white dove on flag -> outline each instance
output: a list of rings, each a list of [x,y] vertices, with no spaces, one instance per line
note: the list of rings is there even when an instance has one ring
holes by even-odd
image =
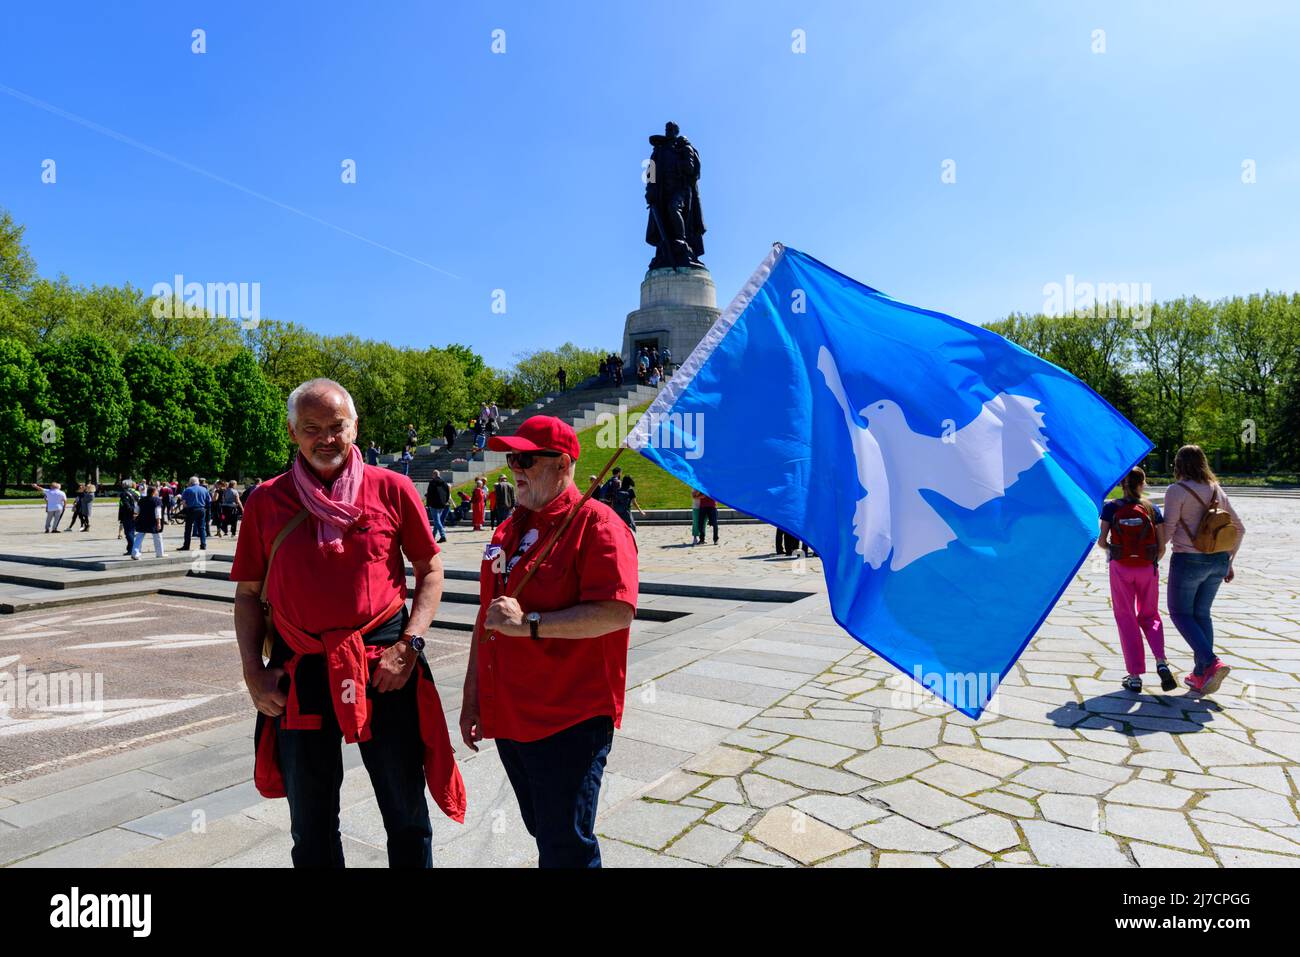
[[[920,494],[922,488],[933,490],[970,511],[1000,496],[1046,454],[1047,441],[1038,400],[1003,392],[985,402],[977,416],[960,429],[939,438],[913,432],[898,404],[885,398],[871,403],[857,414],[866,422],[865,427],[856,420],[832,356],[823,345],[819,351],[817,367],[842,410],[853,447],[859,483],[868,493],[857,502],[852,525],[857,539],[856,552],[876,570],[893,551],[889,569],[897,571],[926,555],[944,548],[958,536]]]

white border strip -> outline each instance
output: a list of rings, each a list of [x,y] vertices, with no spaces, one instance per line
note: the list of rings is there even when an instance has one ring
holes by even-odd
[[[623,443],[629,449],[638,450],[650,444],[650,425],[653,417],[672,407],[765,283],[785,250],[785,246],[777,241],[769,253],[752,274],[721,315],[715,322],[626,436]]]

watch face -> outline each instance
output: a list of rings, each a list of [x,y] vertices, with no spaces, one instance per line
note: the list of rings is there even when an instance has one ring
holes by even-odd
[[[531,622],[540,622],[540,613],[536,612],[532,612],[527,615],[527,620]]]
[[[425,645],[425,641],[422,636],[410,636],[409,641],[412,650],[418,653],[424,649]]]

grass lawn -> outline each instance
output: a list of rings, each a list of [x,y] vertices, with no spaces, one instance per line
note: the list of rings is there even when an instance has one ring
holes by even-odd
[[[691,508],[690,487],[634,451],[628,450],[621,454],[616,464],[634,479],[641,508]],[[609,433],[610,426],[595,425],[577,433],[582,451],[575,471],[575,480],[579,488],[585,492],[591,475],[598,474],[615,450],[597,446],[598,433]],[[650,402],[629,410],[625,421],[617,431],[620,442]],[[468,495],[473,485],[472,480],[453,487],[452,502],[459,501],[457,493],[463,491]],[[495,483],[498,473],[490,472],[484,475],[490,486]],[[509,476],[509,470],[503,466],[502,470]]]

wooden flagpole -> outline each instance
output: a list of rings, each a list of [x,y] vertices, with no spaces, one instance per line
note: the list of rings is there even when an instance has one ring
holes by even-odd
[[[546,559],[580,508],[589,500],[626,447],[625,445],[620,445],[598,474],[595,481],[578,502],[574,504],[560,524],[551,532],[546,543],[536,560],[530,563],[523,577],[512,584],[507,597],[513,597],[518,594],[530,579],[535,571]]]

